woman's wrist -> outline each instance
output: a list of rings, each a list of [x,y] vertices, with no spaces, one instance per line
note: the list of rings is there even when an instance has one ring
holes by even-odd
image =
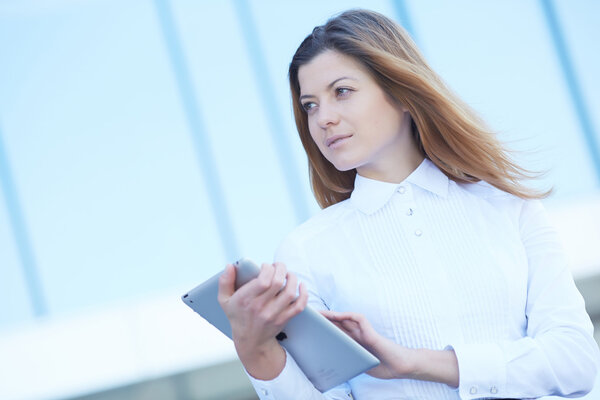
[[[286,360],[286,354],[284,349],[280,346],[276,339],[260,345],[244,345],[234,341],[238,356],[244,367],[249,374],[256,379],[263,380],[271,380],[277,377],[281,372],[285,366]]]
[[[459,374],[458,363],[454,350],[409,349],[407,356],[405,378],[443,383],[455,388],[459,386]]]

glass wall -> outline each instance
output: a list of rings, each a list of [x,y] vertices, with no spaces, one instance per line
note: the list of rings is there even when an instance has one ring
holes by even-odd
[[[535,186],[556,189],[546,203],[551,207],[576,207],[582,199],[596,199],[600,191],[600,53],[595,50],[600,36],[600,3],[592,1],[509,1],[497,2],[453,1],[272,1],[110,0],[74,1],[3,0],[0,4],[0,294],[0,344],[6,335],[82,315],[92,315],[186,290],[223,268],[226,262],[244,256],[268,262],[284,234],[319,210],[309,188],[306,159],[296,133],[291,112],[286,73],[293,52],[312,27],[345,8],[364,7],[377,10],[401,22],[410,31],[432,66],[461,97],[478,110],[494,131],[514,148],[524,167],[549,171]]]

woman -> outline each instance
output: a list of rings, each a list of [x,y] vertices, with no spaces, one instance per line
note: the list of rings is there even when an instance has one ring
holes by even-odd
[[[220,281],[219,300],[231,323],[236,350],[261,399],[423,399],[534,398],[546,395],[581,396],[590,390],[595,378],[598,349],[592,335],[592,325],[539,199],[545,195],[524,188],[519,182],[530,175],[512,162],[498,141],[465,104],[453,95],[430,68],[404,30],[383,15],[368,11],[353,9],[314,29],[299,47],[291,62],[289,76],[297,128],[309,159],[311,182],[316,199],[324,209],[289,235],[278,250],[275,264],[263,264],[259,277],[233,293],[234,269],[228,265]],[[286,323],[309,303],[379,358],[381,365],[323,394],[316,390],[274,337]]]

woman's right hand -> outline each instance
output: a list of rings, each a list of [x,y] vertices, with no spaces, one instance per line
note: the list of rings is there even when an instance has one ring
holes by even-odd
[[[264,263],[258,276],[235,291],[236,269],[229,263],[219,280],[218,300],[230,322],[235,347],[241,361],[248,372],[257,379],[267,380],[272,379],[279,375],[285,364],[285,352],[277,341],[276,336],[284,327],[290,319],[301,312],[307,304],[308,296],[306,289],[302,283],[299,287],[299,295],[295,296],[298,283],[296,275],[288,271],[283,263],[268,264]]]

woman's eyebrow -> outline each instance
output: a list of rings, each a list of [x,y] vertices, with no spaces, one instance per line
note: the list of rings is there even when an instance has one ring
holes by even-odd
[[[328,84],[327,89],[331,89],[338,81],[346,79],[354,80],[356,81],[357,79],[352,77],[346,76],[335,79],[335,80]],[[308,94],[304,95],[301,95],[299,98],[300,101],[304,99],[305,98],[316,97],[313,95]]]

